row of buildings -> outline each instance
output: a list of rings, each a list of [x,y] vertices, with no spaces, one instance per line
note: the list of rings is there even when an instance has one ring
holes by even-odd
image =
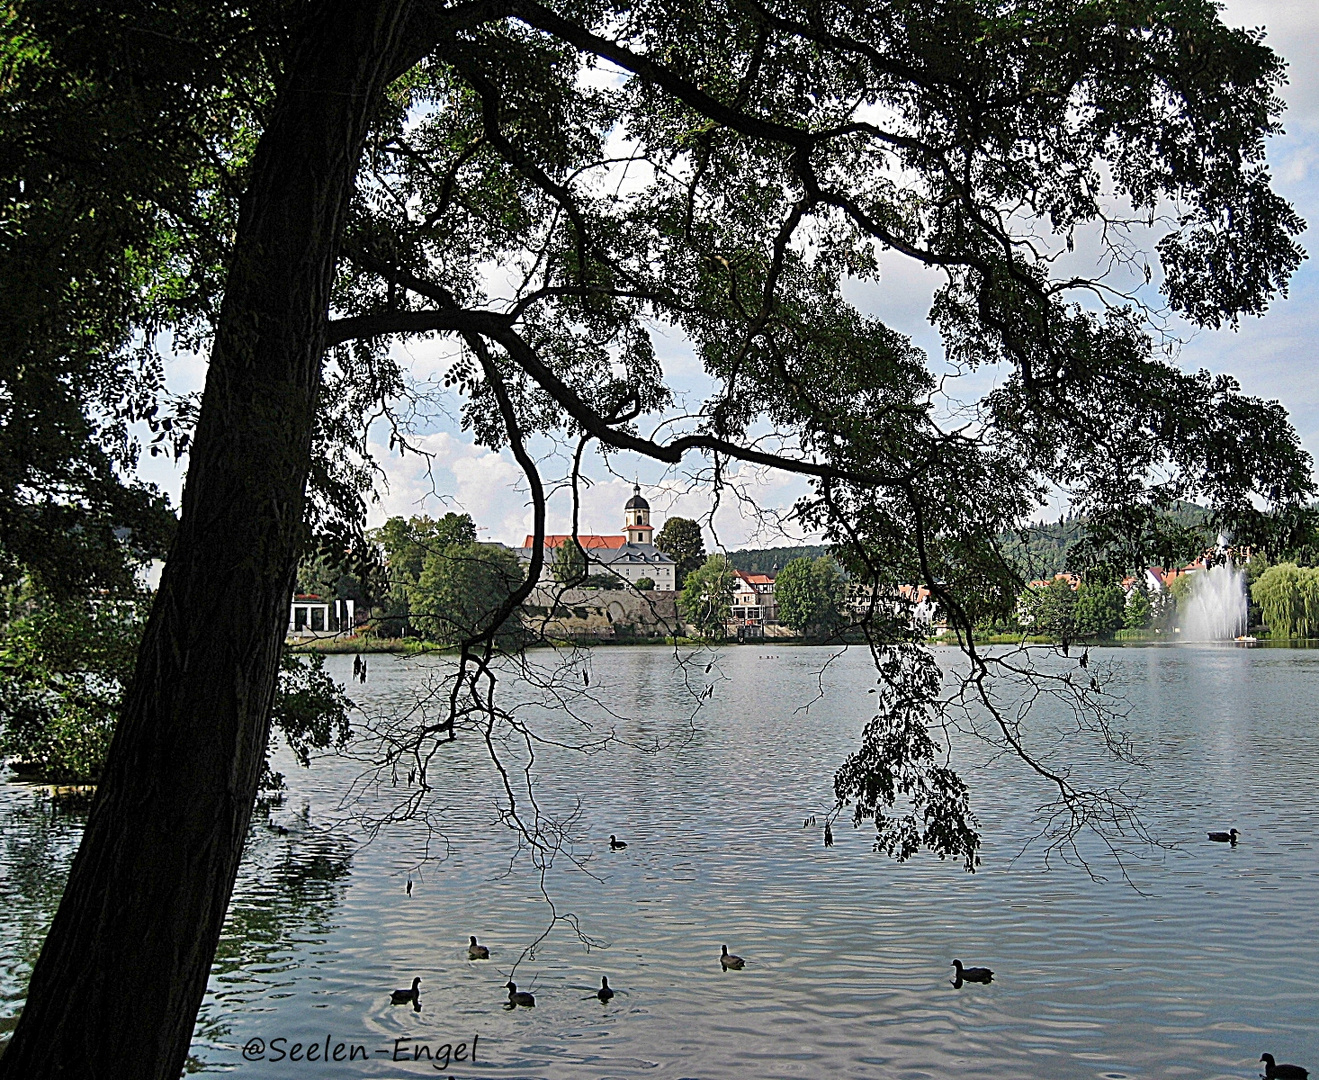
[[[1141,573],[1124,577],[1121,584],[1128,599],[1137,588],[1143,586],[1148,595],[1155,597],[1169,593],[1176,580],[1208,569],[1225,559],[1225,549],[1219,548],[1207,552],[1186,565],[1169,568],[1159,567],[1148,567]],[[1059,572],[1051,579],[1037,579],[1028,583],[1028,588],[1044,588],[1059,580],[1066,581],[1073,591],[1077,590],[1082,582],[1081,576],[1068,572]],[[1251,560],[1251,550],[1246,548],[1231,553],[1235,561],[1247,563]]]
[[[677,565],[674,559],[654,545],[650,505],[635,484],[633,496],[625,503],[623,532],[617,535],[580,534],[576,537],[594,569],[614,574],[634,587],[645,578],[654,583],[654,601],[662,600],[671,609],[677,586]],[[778,607],[775,597],[775,574],[737,571],[729,624],[739,637],[760,637],[778,626]],[[332,600],[305,594],[293,597],[287,634],[292,637],[311,637],[347,632],[367,615],[356,611],[352,600]],[[861,615],[876,603],[892,604],[895,613],[903,609],[916,624],[935,627],[937,614],[928,590],[913,586],[900,586],[897,595],[874,596],[868,587],[851,586],[847,598],[848,608]],[[542,554],[544,566],[552,568],[562,546],[573,541],[570,533],[544,536]],[[524,563],[530,563],[534,552],[535,537],[529,534],[521,547],[513,550]],[[609,619],[609,605],[628,607],[615,597],[602,606],[606,626],[619,619],[632,617],[625,612]],[[529,602],[560,603],[546,594],[547,582]],[[568,610],[589,610],[591,605],[578,596]]]
[[[632,586],[648,578],[657,593],[675,593],[677,586],[677,565],[674,559],[654,545],[650,505],[642,495],[638,484],[625,506],[623,532],[617,535],[579,534],[576,540],[586,552],[593,569],[616,575]],[[331,600],[303,593],[294,597],[290,607],[288,634],[293,637],[316,636],[341,632],[355,625],[357,616],[351,600]],[[732,620],[740,625],[761,627],[778,622],[773,593],[773,575],[738,572],[737,591],[733,601]],[[542,553],[545,567],[552,567],[561,547],[573,539],[570,534],[552,534],[544,537]],[[532,560],[535,538],[529,534],[521,547],[513,550],[525,564]]]

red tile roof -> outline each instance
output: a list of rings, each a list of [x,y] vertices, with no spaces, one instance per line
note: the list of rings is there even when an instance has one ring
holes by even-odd
[[[626,537],[619,535],[609,535],[579,534],[577,538],[583,548],[588,549],[596,548],[617,549],[623,547],[627,542]],[[572,539],[571,534],[549,534],[544,537],[544,546],[553,549]],[[534,546],[535,539],[533,535],[527,535],[523,546],[529,548]]]

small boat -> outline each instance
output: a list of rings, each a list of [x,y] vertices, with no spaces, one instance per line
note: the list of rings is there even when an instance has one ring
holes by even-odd
[[[1251,635],[1243,635],[1235,637],[1234,643],[1249,647],[1258,644],[1258,638]]]

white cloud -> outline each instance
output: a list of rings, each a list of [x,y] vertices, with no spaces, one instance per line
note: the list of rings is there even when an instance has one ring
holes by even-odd
[[[634,491],[629,474],[635,467],[658,529],[669,516],[684,516],[703,522],[708,547],[774,546],[814,539],[779,527],[781,516],[808,487],[802,479],[744,466],[724,477],[727,487],[711,522],[713,501],[709,485],[675,470],[660,472],[654,463],[620,455],[612,456],[608,465],[597,455],[587,456],[579,486],[578,528],[581,533],[621,534],[624,520],[623,507]],[[378,525],[390,516],[437,515],[452,511],[470,513],[483,538],[519,546],[534,525],[525,479],[509,453],[496,454],[473,444],[465,433],[439,432],[413,440],[431,457],[391,452],[386,445],[373,441],[371,449],[385,468],[389,480],[369,514],[369,525]],[[571,532],[572,492],[561,480],[568,470],[565,460],[539,445],[537,455],[548,494],[547,533]]]

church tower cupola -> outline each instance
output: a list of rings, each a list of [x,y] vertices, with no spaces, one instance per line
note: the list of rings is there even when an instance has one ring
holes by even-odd
[[[625,504],[625,535],[628,543],[648,544],[652,542],[653,529],[650,523],[650,508],[648,502],[641,496],[639,484],[634,484],[634,496]]]

